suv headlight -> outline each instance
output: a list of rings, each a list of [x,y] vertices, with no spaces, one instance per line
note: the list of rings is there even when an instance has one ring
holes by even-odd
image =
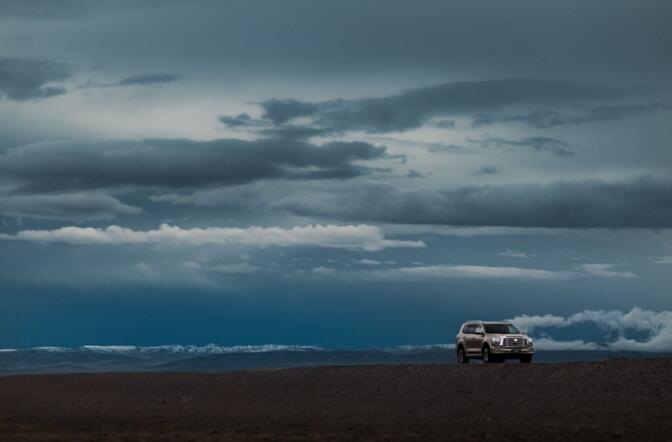
[[[500,337],[490,337],[489,339],[492,344],[495,345],[500,345],[501,343],[502,338]]]
[[[533,339],[528,337],[527,338],[526,337],[528,346],[533,346]]]

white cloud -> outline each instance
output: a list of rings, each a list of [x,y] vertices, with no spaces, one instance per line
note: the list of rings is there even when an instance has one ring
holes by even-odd
[[[618,350],[663,352],[672,351],[672,311],[664,311],[656,312],[636,307],[626,313],[616,310],[611,311],[597,310],[587,310],[565,317],[547,314],[542,316],[534,315],[520,315],[510,320],[522,330],[532,331],[536,328],[557,327],[566,327],[583,323],[593,323],[611,334],[615,333],[617,337],[605,345],[608,350]],[[641,341],[631,339],[625,336],[628,330],[650,333],[648,339]],[[592,345],[590,342],[585,345]]]
[[[246,261],[235,263],[210,265],[206,265],[191,261],[186,261],[181,264],[183,268],[191,270],[200,271],[219,273],[229,275],[241,275],[257,273],[262,270],[260,267],[253,265]]]
[[[360,264],[367,265],[378,265],[382,264],[381,261],[369,259],[362,259],[360,260],[354,260],[353,262]]]
[[[373,265],[371,266],[377,265],[392,264],[396,264],[396,262],[392,260],[382,261],[370,259],[360,259],[358,260],[353,260],[353,263],[365,265]]]
[[[309,276],[326,277],[347,281],[392,282],[406,282],[410,283],[425,282],[433,282],[446,280],[463,279],[496,280],[523,280],[556,281],[570,279],[576,277],[576,272],[555,271],[510,267],[462,266],[435,265],[434,266],[396,267],[382,269],[362,270],[345,270],[329,267],[317,266],[308,273],[299,268],[286,276],[302,278]]]
[[[430,266],[398,267],[376,270],[329,272],[333,275],[336,274],[345,279],[371,281],[389,281],[412,282],[438,281],[452,279],[521,279],[554,281],[574,278],[577,275],[573,272],[543,270],[512,267],[463,266],[436,265]]]
[[[613,278],[637,278],[636,274],[630,271],[615,271],[611,269],[615,266],[611,264],[585,264],[578,267],[584,272],[589,275],[593,275],[597,276]]]
[[[574,350],[608,350],[605,347],[593,342],[586,342],[582,340],[560,341],[548,338],[541,338],[539,339],[535,339],[534,344],[537,350],[551,351]]]
[[[515,258],[526,258],[531,255],[529,255],[524,252],[523,252],[507,249],[506,251],[495,254],[498,256],[501,256]]]
[[[541,327],[564,327],[568,325],[565,317],[546,314],[542,316],[538,315],[531,315],[523,314],[510,320],[519,328],[526,331],[533,331],[534,328]]]
[[[413,241],[386,239],[381,229],[371,225],[319,225],[297,226],[292,228],[266,227],[231,228],[227,227],[215,227],[183,229],[179,227],[162,224],[157,230],[138,231],[114,225],[104,228],[79,227],[71,226],[50,230],[23,230],[14,235],[0,234],[0,239],[9,240],[21,240],[45,243],[58,242],[81,244],[182,244],[196,245],[211,244],[225,245],[234,244],[260,247],[273,246],[311,246],[376,251],[392,247],[425,247],[423,241]]]
[[[405,267],[367,272],[374,279],[414,281],[438,280],[447,279],[518,279],[541,280],[562,280],[571,279],[576,275],[572,272],[544,270],[514,267],[499,267],[464,265],[451,266],[443,265],[436,265],[432,266],[425,266]]]
[[[654,259],[654,263],[659,264],[672,264],[672,256],[662,256]]]
[[[142,273],[149,274],[155,274],[156,272],[154,268],[150,265],[146,263],[143,262],[139,262],[135,267],[136,270]]]
[[[247,262],[239,262],[241,263],[223,264],[213,266],[210,270],[216,272],[226,274],[250,274],[255,273],[261,270],[261,268],[257,266],[252,265]]]
[[[616,276],[625,277],[631,272],[613,272],[604,270],[591,272],[567,270],[549,270],[519,267],[507,267],[472,265],[416,265],[408,267],[399,267],[371,270],[353,271],[330,269],[330,272],[312,272],[325,275],[337,276],[347,280],[353,280],[417,282],[437,281],[455,279],[510,280],[562,281],[587,276],[612,277]],[[371,260],[359,260],[360,264],[372,265],[382,264],[387,262]]]

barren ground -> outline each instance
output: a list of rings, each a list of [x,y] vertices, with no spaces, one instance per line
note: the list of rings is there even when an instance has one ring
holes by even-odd
[[[36,440],[96,440],[451,440],[672,440],[672,359],[648,360],[613,360],[602,362],[549,364],[387,365],[237,371],[220,373],[157,373],[28,375],[0,377],[0,441]]]

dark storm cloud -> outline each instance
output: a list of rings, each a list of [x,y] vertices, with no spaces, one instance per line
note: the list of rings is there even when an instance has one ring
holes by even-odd
[[[376,1],[348,0],[317,2],[310,0],[288,0],[281,2],[262,0],[201,0],[195,8],[191,2],[168,0],[4,0],[0,2],[0,20],[25,23],[24,38],[10,41],[16,53],[37,51],[80,60],[87,60],[128,69],[152,65],[160,69],[175,69],[191,77],[219,78],[222,83],[208,81],[213,86],[232,80],[276,81],[306,84],[329,78],[371,78],[374,83],[392,85],[392,81],[424,78],[479,79],[523,76],[598,79],[665,84],[672,71],[672,29],[669,25],[672,3],[666,0],[611,0],[606,8],[604,0],[546,3],[530,0],[464,2],[388,0],[383,8]],[[34,19],[77,18],[77,26],[42,25]]]
[[[523,123],[540,129],[569,124],[577,124],[621,120],[629,116],[634,116],[654,112],[671,110],[670,102],[653,102],[641,104],[610,104],[584,107],[572,114],[548,110],[531,112],[526,114],[511,115],[477,114],[472,121],[473,126],[477,127],[495,123],[508,123],[512,122]]]
[[[10,100],[21,101],[51,97],[65,93],[65,88],[58,86],[50,86],[48,83],[65,81],[70,75],[70,67],[65,63],[43,60],[14,57],[0,57],[0,93]]]
[[[495,167],[491,166],[484,166],[476,171],[475,175],[492,175],[497,174],[501,171]]]
[[[294,125],[284,125],[280,127],[267,128],[256,130],[259,135],[275,138],[300,140],[322,135],[326,135],[330,132],[322,129],[308,126]]]
[[[98,1],[70,0],[3,0],[0,4],[0,17],[10,14],[19,18],[71,17],[84,18],[90,26],[68,30],[80,40],[67,39],[75,53],[90,60],[104,58],[119,65],[131,59],[146,65],[149,57],[161,66],[171,65],[190,66],[190,75],[198,70],[225,75],[235,71],[241,76],[264,71],[269,79],[284,75],[302,74],[301,81],[319,76],[351,74],[386,77],[405,70],[413,76],[422,71],[463,77],[475,75],[479,78],[523,75],[542,76],[556,75],[577,78],[665,79],[670,77],[672,40],[669,19],[672,8],[668,0],[611,0],[606,8],[604,0],[546,3],[530,0],[464,2],[388,0],[383,8],[375,1],[349,0],[318,2],[311,0],[289,0],[278,2],[263,0],[200,0],[196,9],[190,1],[102,0]]]
[[[124,204],[116,198],[109,195],[93,193],[85,193],[79,192],[77,193],[34,195],[20,195],[5,197],[0,196],[0,214],[10,217],[62,220],[87,220],[108,219],[126,215],[137,215],[143,213],[142,209]]]
[[[388,184],[374,183],[345,187],[304,198],[300,195],[282,198],[272,204],[296,214],[327,217],[346,220],[383,222],[387,223],[471,226],[543,227],[562,228],[672,228],[672,182],[644,178],[627,182],[584,181],[580,182],[557,182],[549,184],[532,184],[458,187],[446,190],[404,190]]]
[[[364,142],[331,142],[319,146],[299,141],[285,140],[269,140],[247,141],[232,139],[221,139],[207,142],[184,140],[146,140],[142,142],[120,141],[81,143],[67,142],[51,142],[11,148],[0,156],[0,181],[24,192],[31,191],[80,190],[85,189],[132,186],[183,187],[242,183],[260,179],[280,178],[299,179],[348,178],[366,173],[372,170],[353,162],[387,157],[384,147],[377,147]]]
[[[544,151],[552,153],[559,156],[573,156],[574,152],[569,148],[569,144],[560,140],[554,138],[537,136],[538,137],[529,137],[519,140],[511,140],[499,137],[488,137],[482,140],[475,141],[475,143],[485,148],[508,146],[517,147],[527,147],[537,151]]]
[[[319,111],[319,104],[315,103],[311,103],[290,99],[272,99],[262,103],[262,108],[264,109],[264,113],[262,117],[271,121],[276,125],[283,124],[291,120],[301,117],[307,117],[312,116]]]
[[[98,84],[90,82],[81,87],[83,88],[107,88],[116,87],[139,86],[149,86],[174,82],[184,79],[183,75],[172,73],[155,73],[153,74],[149,74],[130,76],[113,83],[106,83]]]
[[[218,120],[230,129],[237,130],[245,130],[254,132],[260,136],[276,139],[303,140],[313,137],[329,134],[329,131],[321,128],[304,125],[285,124],[277,126],[271,123],[270,125],[268,120],[252,118],[248,113],[241,113],[235,116],[219,116]]]
[[[448,129],[452,129],[456,127],[456,122],[452,120],[441,120],[434,123],[433,126],[434,127]]]
[[[399,94],[376,98],[340,99],[317,102],[307,102],[290,99],[271,99],[260,104],[263,111],[261,120],[256,120],[255,126],[260,126],[264,122],[278,130],[300,118],[307,118],[309,123],[291,127],[310,129],[324,134],[357,131],[380,133],[412,130],[421,127],[434,118],[450,116],[462,116],[474,118],[474,124],[479,125],[500,121],[525,121],[538,127],[547,127],[553,125],[619,119],[631,114],[667,109],[666,105],[659,103],[628,104],[615,102],[643,98],[655,91],[651,88],[630,86],[617,87],[606,84],[554,79],[527,79],[523,78],[456,82],[409,90]],[[554,107],[567,108],[587,107],[588,116],[565,116],[555,111]],[[521,116],[509,116],[511,107],[523,107],[535,109],[532,113]],[[432,125],[451,129],[455,122],[442,120]],[[229,117],[224,117],[220,121],[234,127],[238,121]]]
[[[171,73],[155,73],[157,74],[152,74],[133,76],[125,78],[114,84],[111,86],[122,86],[145,85],[149,85],[166,83],[173,82],[180,80],[184,78],[182,75]]]
[[[231,128],[247,127],[256,126],[258,121],[254,119],[248,114],[243,112],[235,116],[221,116],[218,118],[220,122]]]

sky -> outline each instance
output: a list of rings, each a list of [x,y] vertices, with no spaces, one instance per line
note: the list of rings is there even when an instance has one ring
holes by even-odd
[[[0,3],[0,347],[103,345],[221,344],[226,345],[293,344],[332,347],[371,347],[452,342],[462,321],[514,319],[549,349],[622,349],[672,351],[672,123],[672,4],[665,0],[540,2],[529,0],[434,1],[310,0],[153,1],[5,0]]]

